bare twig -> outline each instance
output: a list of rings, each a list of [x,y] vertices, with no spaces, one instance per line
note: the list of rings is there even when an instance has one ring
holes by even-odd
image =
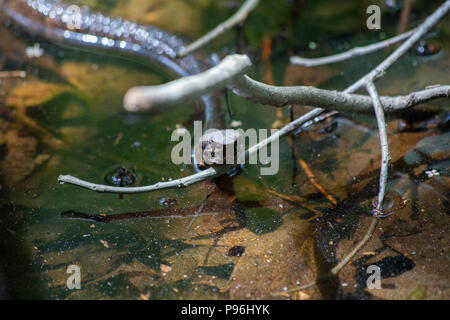
[[[295,133],[291,133],[291,135],[287,138],[289,145],[290,143],[291,151],[291,158],[293,163],[292,180],[292,186],[295,186],[298,170],[297,166],[296,153],[296,142]],[[294,121],[295,117],[294,116],[294,106],[290,105],[292,106],[289,106],[289,112],[290,122]],[[282,110],[278,110],[281,114],[277,113],[277,117],[281,118],[282,114]]]
[[[412,28],[412,30],[382,41],[369,45],[365,46],[355,47],[345,52],[329,56],[316,58],[305,58],[297,56],[292,56],[290,59],[290,63],[295,65],[299,65],[309,67],[313,67],[322,65],[327,64],[331,64],[347,60],[352,58],[361,56],[366,55],[385,48],[390,46],[396,43],[406,39],[412,35],[417,30]]]
[[[346,88],[342,93],[354,93],[369,82],[373,82],[376,80],[394,63],[414,45],[420,38],[440,21],[448,12],[450,8],[450,0],[447,0],[437,9],[417,28],[415,33],[380,64],[370,72],[352,85]],[[316,108],[309,112],[311,120],[317,117],[317,112],[319,115],[326,110]]]
[[[351,94],[347,93],[350,89],[343,92],[320,89],[313,87],[297,86],[289,87],[271,86],[254,80],[246,75],[235,82],[230,87],[234,93],[253,102],[278,107],[283,107],[289,105],[310,105],[329,110],[334,110],[342,112],[365,113],[373,113],[372,101],[370,97],[365,95]],[[411,93],[405,96],[387,97],[389,96],[380,97],[386,113],[391,113],[400,111],[435,98],[450,97],[450,86],[438,86],[423,90]]]
[[[205,170],[189,176],[171,181],[161,182],[148,186],[138,187],[116,187],[92,183],[85,181],[69,175],[60,175],[57,180],[62,184],[66,183],[75,185],[84,188],[99,192],[100,193],[118,193],[122,194],[127,193],[142,193],[165,189],[181,188],[186,187],[224,173],[226,172],[225,168],[217,169],[211,167]]]
[[[385,194],[387,182],[389,161],[390,160],[385,118],[383,109],[381,101],[375,86],[372,82],[369,82],[366,87],[373,101],[374,108],[376,116],[379,132],[381,149],[382,153],[382,157],[380,173],[380,180],[379,187],[378,202],[376,208],[377,215],[381,214],[383,201]]]
[[[3,78],[25,78],[26,76],[26,72],[21,70],[17,70],[19,71],[0,71],[0,79]]]
[[[319,184],[313,173],[307,164],[304,160],[300,158],[299,163],[309,179],[316,189],[323,195],[335,206],[338,204],[336,199],[329,193],[328,193],[322,185]]]
[[[210,192],[205,198],[195,212],[191,220],[186,229],[186,231],[190,231],[191,228],[193,224],[197,218],[201,213],[205,206],[211,194]]]
[[[448,0],[436,10],[417,28],[415,33],[380,64],[365,76],[344,90],[343,93],[353,93],[370,81],[374,81],[404,54],[427,32],[443,18],[448,12],[450,8],[450,0]],[[319,108],[317,108],[312,110],[308,113],[301,117],[305,119],[305,125],[315,123],[314,119],[320,115],[326,110]]]
[[[353,248],[351,252],[344,257],[335,267],[331,269],[331,273],[333,274],[337,274],[359,251],[363,247],[365,246],[372,236],[377,224],[378,220],[378,218],[374,216],[371,220],[372,220],[368,230],[362,240]]]
[[[450,0],[447,0],[417,28],[416,27],[416,32],[387,58],[369,73],[347,89],[346,92],[355,92],[369,83],[374,81],[382,76],[387,69],[394,63],[404,54],[418,41],[428,32],[447,14],[450,9]]]
[[[178,53],[178,57],[183,57],[197,50],[218,37],[230,29],[243,21],[247,18],[249,14],[258,4],[260,0],[246,0],[245,2],[235,14],[212,30],[208,33],[185,48],[181,49]]]
[[[213,91],[217,91],[224,88],[243,75],[248,70],[251,65],[250,59],[245,55],[229,55],[220,64],[202,73],[182,78],[157,86],[144,86],[134,87],[128,91],[124,98],[124,106],[127,111],[138,112],[156,112],[169,109],[181,103],[198,98],[207,93]]]
[[[343,112],[368,113],[373,113],[372,101],[370,97],[366,95],[348,94],[349,88],[343,92],[321,89],[313,87],[301,86],[284,87],[267,85],[252,79],[244,74],[251,65],[250,59],[245,55],[234,54],[226,57],[223,61],[216,66],[202,73],[171,81],[165,84],[154,86],[136,87],[129,90],[125,97],[125,108],[129,111],[155,111],[168,110],[178,104],[199,98],[206,93],[220,90],[228,86],[236,94],[253,102],[278,107],[283,107],[289,105],[311,105],[325,109]],[[404,96],[390,97],[380,97],[386,113],[396,112],[433,99],[450,96],[450,86],[437,86]]]

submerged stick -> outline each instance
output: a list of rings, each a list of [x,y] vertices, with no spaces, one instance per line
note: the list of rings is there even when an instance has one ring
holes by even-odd
[[[299,163],[306,174],[310,181],[319,192],[323,195],[335,206],[337,206],[338,202],[337,201],[331,194],[327,192],[323,186],[319,183],[315,177],[315,176],[312,171],[304,160],[300,158]]]
[[[360,241],[352,250],[349,254],[344,257],[335,267],[330,270],[331,271],[320,276],[314,281],[302,286],[298,286],[284,291],[278,292],[273,294],[273,296],[282,296],[288,293],[296,292],[298,291],[305,290],[316,285],[325,281],[336,275],[361,249],[365,246],[372,236],[378,222],[378,218],[374,216],[371,219],[371,223],[364,237]]]

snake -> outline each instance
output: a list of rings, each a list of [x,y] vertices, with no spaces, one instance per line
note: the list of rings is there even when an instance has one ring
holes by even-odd
[[[82,48],[92,51],[99,51],[154,64],[168,71],[174,76],[185,77],[199,73],[214,65],[214,59],[206,59],[192,55],[182,58],[177,58],[178,51],[186,46],[184,41],[175,35],[155,26],[142,25],[119,17],[113,17],[92,10],[86,6],[79,6],[60,0],[0,0],[0,10],[17,25],[31,35],[41,37],[54,43],[74,47]],[[205,110],[204,115],[205,127],[209,128],[220,126],[220,100],[216,94],[206,94],[200,98]],[[215,54],[215,63],[219,60]]]

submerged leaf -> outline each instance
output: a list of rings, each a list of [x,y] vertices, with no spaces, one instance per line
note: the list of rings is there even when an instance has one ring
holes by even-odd
[[[30,82],[26,82],[14,88],[9,95],[7,99],[7,105],[14,107],[30,107],[42,105],[58,96],[63,93],[71,90],[69,86],[65,85],[44,82],[38,81],[34,81]]]

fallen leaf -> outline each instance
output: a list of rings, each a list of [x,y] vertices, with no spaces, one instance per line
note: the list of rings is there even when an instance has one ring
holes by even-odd
[[[149,294],[141,294],[139,298],[141,299],[139,300],[149,300]]]
[[[14,88],[10,93],[7,99],[7,105],[13,107],[29,107],[38,106],[43,104],[51,100],[61,94],[71,90],[70,86],[58,84],[36,81],[32,81],[30,82],[26,82]]]
[[[107,241],[103,240],[99,240],[101,243],[105,248],[109,248],[109,245]]]
[[[172,267],[169,266],[164,264],[161,264],[160,267],[162,272],[164,273],[168,273],[168,272],[172,271]]]

